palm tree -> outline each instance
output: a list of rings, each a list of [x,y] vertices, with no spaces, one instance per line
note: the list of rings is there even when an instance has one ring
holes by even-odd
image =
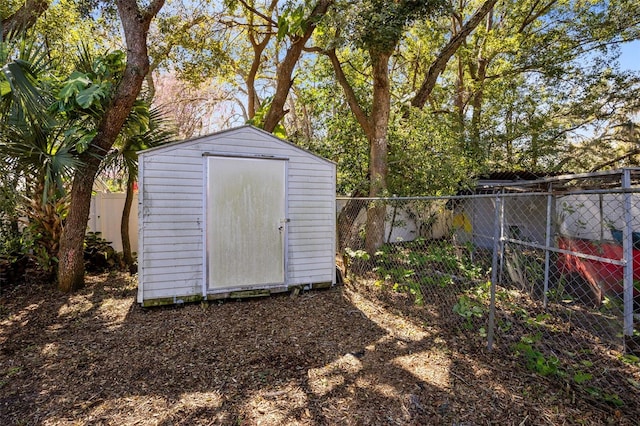
[[[11,169],[15,191],[22,193],[18,203],[22,214],[28,219],[26,230],[31,238],[23,238],[29,243],[22,249],[29,249],[43,269],[50,273],[55,273],[55,258],[62,229],[62,222],[68,201],[64,194],[64,181],[69,172],[78,165],[74,140],[65,133],[47,108],[53,103],[52,86],[52,67],[44,48],[23,34],[0,41],[0,159]]]
[[[27,230],[33,244],[29,247],[45,271],[55,274],[56,262],[63,223],[69,208],[69,197],[65,190],[70,181],[71,173],[84,165],[88,157],[87,150],[103,117],[105,106],[109,98],[108,92],[119,79],[124,68],[124,54],[117,51],[102,55],[93,55],[86,46],[80,46],[74,72],[59,85],[55,84],[45,50],[25,37],[13,37],[10,42],[0,42],[0,160],[14,167],[19,188],[24,194],[21,204],[22,214],[29,219]],[[131,186],[137,174],[137,164],[134,160],[136,150],[164,142],[170,139],[166,126],[157,123],[161,117],[158,112],[151,113],[147,104],[137,100],[119,136],[119,147],[113,151],[119,153]],[[128,264],[132,263],[130,247],[127,251]],[[131,199],[125,214],[129,214]],[[128,239],[123,239],[123,244],[128,244]]]

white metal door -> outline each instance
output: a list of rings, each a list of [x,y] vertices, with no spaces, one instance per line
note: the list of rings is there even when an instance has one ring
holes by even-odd
[[[208,261],[208,290],[278,284],[284,283],[284,244],[286,228],[285,191],[285,160],[226,157],[209,157],[208,164],[207,235]]]

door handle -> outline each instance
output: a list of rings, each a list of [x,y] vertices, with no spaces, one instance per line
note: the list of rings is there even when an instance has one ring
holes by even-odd
[[[280,226],[278,227],[279,231],[283,231],[285,226],[285,224],[290,222],[290,220],[289,218],[285,218],[280,220]]]

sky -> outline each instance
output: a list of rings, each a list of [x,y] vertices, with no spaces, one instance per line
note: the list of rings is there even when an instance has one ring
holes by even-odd
[[[640,39],[632,42],[623,44],[621,47],[621,55],[619,59],[620,64],[622,69],[640,71]]]

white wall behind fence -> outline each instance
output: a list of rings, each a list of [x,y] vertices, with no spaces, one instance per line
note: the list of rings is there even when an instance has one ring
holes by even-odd
[[[121,219],[125,201],[125,193],[111,193],[97,192],[92,198],[88,225],[89,231],[102,233],[101,237],[108,241],[116,251],[122,251],[122,245],[120,229]],[[138,209],[137,194],[136,192],[131,208],[129,223],[129,236],[132,252],[138,252]]]

